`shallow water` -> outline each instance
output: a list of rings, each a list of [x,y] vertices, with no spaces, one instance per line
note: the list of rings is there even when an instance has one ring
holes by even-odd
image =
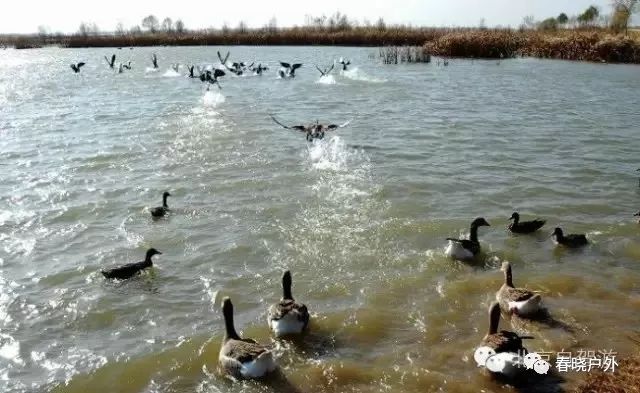
[[[640,323],[640,230],[632,216],[638,206],[637,149],[640,144],[640,67],[523,59],[500,62],[453,60],[448,68],[432,64],[385,66],[370,58],[376,49],[307,47],[285,48],[232,48],[232,59],[268,63],[272,68],[261,77],[225,77],[207,92],[199,81],[175,76],[170,63],[216,63],[216,47],[76,50],[50,49],[3,52],[0,70],[0,390],[4,392],[248,392],[267,391],[342,392],[509,391],[477,370],[472,353],[488,328],[486,310],[503,278],[498,268],[504,259],[513,263],[515,283],[540,291],[558,325],[513,325],[537,337],[527,343],[530,351],[616,350],[622,356],[638,349],[630,338]],[[230,382],[215,372],[222,326],[219,304],[223,296],[233,297],[237,325],[245,334],[275,345],[283,375],[265,384]],[[295,296],[308,305],[314,317],[309,335],[300,342],[272,341],[266,327],[266,307],[279,298],[280,275],[287,268],[293,271]],[[470,220],[483,215],[492,225],[479,231],[484,253],[481,266],[463,265],[444,258],[445,238],[467,233]],[[124,283],[105,283],[99,269],[140,259],[150,245],[163,252],[150,272]],[[284,123],[353,122],[322,140],[307,145],[303,135],[277,127],[268,116],[273,113]],[[548,237],[554,226],[588,234],[593,244],[579,252],[557,249]],[[526,219],[538,216],[549,220],[543,231],[531,237],[507,234],[508,218],[515,209]],[[341,56],[351,58],[355,68],[323,79],[311,64],[323,67]],[[165,189],[172,192],[170,217],[152,222],[147,208],[159,205]],[[305,62],[294,80],[276,79],[277,60]],[[133,70],[118,75],[109,70],[102,57],[115,52],[122,61],[132,60]],[[533,390],[570,389],[584,374],[568,373],[564,383],[528,387]],[[88,61],[80,74],[71,73],[69,62]],[[159,54],[160,70],[149,69],[152,52]],[[512,329],[503,318],[500,327]]]

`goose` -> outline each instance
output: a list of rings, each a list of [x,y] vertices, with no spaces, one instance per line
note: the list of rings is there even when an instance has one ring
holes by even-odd
[[[295,77],[295,70],[303,66],[301,65],[304,65],[300,63],[296,63],[292,64],[284,62],[280,62],[280,63],[282,67],[279,71],[280,78],[284,78],[288,77],[293,78]]]
[[[503,284],[496,294],[496,299],[504,311],[508,313],[512,313],[522,317],[530,316],[538,312],[540,308],[541,296],[523,288],[515,288],[512,279],[512,268],[510,263],[505,261],[502,265],[501,269],[504,273],[504,278],[505,280]]]
[[[171,66],[173,70],[177,73],[179,72],[179,65],[177,62],[176,64],[172,64],[172,66]]]
[[[321,73],[321,77],[327,76],[333,70],[334,66],[332,64],[330,68],[325,68],[324,70],[320,69],[317,65],[315,65],[316,69]]]
[[[124,67],[123,69],[123,64],[121,63],[120,62],[118,68],[118,72],[119,74],[123,73]]]
[[[221,87],[218,80],[219,77],[226,75],[224,71],[215,68],[213,72],[209,71],[211,70],[206,70],[204,73],[200,74],[200,80],[203,82],[208,82],[211,84],[216,84],[219,89],[221,89]],[[209,86],[207,86],[207,90],[209,90]]]
[[[227,64],[227,61],[230,55],[230,52],[228,51],[224,59],[222,57],[219,51],[217,51],[217,55],[220,61],[222,66],[230,72],[239,76],[243,74],[243,70],[247,67],[246,66],[244,62],[232,62],[230,68]]]
[[[479,226],[491,226],[484,218],[480,217],[475,219],[471,224],[470,229],[470,234],[469,239],[446,238],[449,242],[447,249],[445,251],[446,255],[455,259],[462,260],[469,260],[479,253],[481,248],[478,239],[477,234]]]
[[[117,55],[113,54],[110,61],[109,60],[106,56],[104,56],[105,60],[111,69],[113,69],[115,68],[115,64],[116,56]]]
[[[520,357],[529,352],[523,346],[522,339],[534,339],[530,336],[520,336],[516,333],[504,330],[498,331],[498,328],[501,315],[500,307],[497,301],[489,306],[489,328],[487,333],[482,340],[480,347],[493,354],[487,361],[491,361],[491,357],[496,357],[493,359],[503,367],[499,368],[491,367],[491,371],[511,376],[519,371]]]
[[[323,139],[326,131],[332,131],[346,126],[352,121],[350,120],[340,125],[336,124],[332,124],[326,125],[320,124],[317,120],[314,124],[306,125],[308,126],[301,125],[287,126],[280,122],[272,115],[270,115],[273,121],[277,124],[281,126],[286,129],[290,129],[295,130],[306,133],[306,137],[307,141],[311,141],[314,139]]]
[[[167,191],[166,190],[163,194],[163,205],[159,207],[155,207],[150,210],[152,217],[156,218],[163,217],[169,210],[169,208],[167,204],[167,197],[171,196],[171,194]]]
[[[298,334],[305,330],[308,325],[310,317],[307,308],[304,304],[296,303],[291,293],[292,277],[290,271],[286,271],[283,275],[282,280],[283,295],[280,301],[269,307],[268,312],[268,325],[277,337],[292,334]]]
[[[233,305],[229,297],[224,297],[222,305],[222,309],[225,322],[225,332],[221,348],[219,354],[219,363],[224,372],[235,378],[260,378],[275,370],[277,366],[273,357],[272,352],[252,339],[242,339],[237,333],[234,326],[233,317]]]
[[[122,64],[122,66],[124,69],[131,70],[131,61],[129,61],[125,64]]]
[[[189,78],[196,78],[194,74],[194,67],[195,69],[194,65],[190,65],[188,68],[189,72]]]
[[[152,57],[152,61],[153,67],[154,69],[158,69],[159,67],[157,61],[157,57],[155,53],[153,53]]]
[[[80,72],[80,68],[85,65],[85,62],[80,62],[76,64],[71,64],[70,66],[72,70],[76,73],[78,73]]]
[[[541,220],[537,219],[532,221],[527,221],[521,222],[519,221],[520,217],[519,213],[515,212],[511,216],[510,220],[514,221],[507,227],[511,232],[516,233],[526,234],[534,232],[541,228],[546,222],[545,220]]]
[[[635,212],[634,216],[640,217],[640,211],[636,213]],[[640,218],[638,222],[640,225]]]
[[[343,65],[342,66],[342,71],[347,71],[347,66],[351,64],[350,61],[350,60],[343,59],[342,56],[339,60],[339,64]]]
[[[152,266],[152,257],[155,255],[159,255],[163,254],[154,248],[147,249],[145,260],[140,262],[131,263],[127,264],[107,270],[102,270],[101,272],[105,278],[110,279],[118,279],[122,280],[127,279],[137,274],[143,270]]]
[[[574,234],[564,235],[561,228],[557,227],[554,231],[551,236],[555,236],[556,243],[570,248],[578,248],[587,245],[589,242],[584,234]]]

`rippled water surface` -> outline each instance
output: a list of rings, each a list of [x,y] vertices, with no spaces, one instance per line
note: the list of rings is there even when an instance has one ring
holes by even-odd
[[[613,349],[623,355],[637,350],[630,339],[640,324],[640,229],[631,215],[640,208],[637,174],[640,139],[640,67],[521,59],[500,62],[453,60],[448,68],[432,64],[384,66],[370,56],[376,49],[305,47],[273,48],[231,47],[232,59],[268,63],[272,68],[262,77],[226,77],[208,93],[200,82],[168,71],[170,63],[215,63],[217,47],[51,50],[3,51],[0,63],[0,388],[2,392],[428,392],[500,392],[509,390],[477,370],[472,353],[488,327],[486,310],[501,282],[500,262],[512,262],[515,283],[540,291],[558,325],[513,324],[503,319],[500,326],[534,335],[528,350],[543,351]],[[275,347],[284,377],[265,386],[254,383],[232,383],[215,372],[222,331],[221,297],[233,298],[239,330]],[[266,327],[266,307],[280,297],[280,277],[285,268],[293,271],[295,297],[306,303],[314,316],[309,335],[299,342],[273,341]],[[444,257],[445,237],[467,234],[471,219],[483,215],[493,226],[481,228],[482,264],[473,268]],[[151,245],[163,252],[152,270],[127,282],[106,283],[99,269],[140,259]],[[277,127],[268,116],[272,113],[288,124],[353,121],[349,126],[309,145],[299,133]],[[589,236],[593,244],[579,251],[558,250],[547,236],[555,225]],[[535,236],[512,236],[506,230],[509,215],[517,209],[525,219],[539,216],[549,221]],[[324,66],[340,56],[352,58],[353,70],[320,80],[313,63]],[[275,75],[277,60],[306,63],[294,80],[278,80]],[[171,191],[169,218],[151,221],[148,208],[159,205],[163,190]],[[132,60],[133,69],[120,75],[109,70],[102,57],[115,52],[122,61]],[[562,384],[544,389],[570,389],[584,374],[569,373]],[[156,73],[148,69],[151,53],[157,52],[161,68]],[[68,63],[87,61],[80,74],[72,73]]]

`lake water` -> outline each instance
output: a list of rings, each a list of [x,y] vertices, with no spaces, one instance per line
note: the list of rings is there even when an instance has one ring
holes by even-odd
[[[540,291],[558,326],[501,322],[501,327],[536,336],[526,343],[529,351],[615,350],[620,358],[639,349],[631,340],[640,324],[640,228],[632,215],[640,209],[638,178],[640,138],[640,67],[526,59],[495,61],[451,60],[451,64],[381,65],[375,49],[317,47],[231,48],[231,59],[268,63],[271,68],[262,77],[223,77],[221,90],[206,91],[202,83],[168,71],[170,63],[217,63],[216,47],[2,51],[0,67],[0,390],[4,392],[427,392],[501,392],[511,390],[479,371],[472,354],[488,328],[487,309],[502,281],[501,261],[511,261],[516,285]],[[245,335],[275,346],[284,380],[264,385],[252,382],[232,383],[217,374],[216,365],[223,325],[219,302],[230,295],[236,307],[236,325]],[[279,299],[281,274],[287,268],[293,272],[295,297],[309,306],[313,319],[309,334],[302,342],[273,341],[266,326],[266,306]],[[445,238],[467,234],[470,220],[481,215],[492,224],[479,230],[484,253],[479,267],[453,262],[444,256]],[[106,283],[99,269],[142,259],[148,246],[162,251],[151,271],[124,283]],[[307,144],[304,135],[275,126],[269,113],[288,124],[353,122],[322,140]],[[555,225],[573,233],[586,233],[593,244],[577,252],[558,249],[548,237]],[[524,219],[545,218],[548,224],[535,236],[513,236],[505,230],[512,211],[519,211]],[[352,69],[322,82],[312,63],[326,66],[342,55],[352,60]],[[305,63],[292,81],[276,79],[277,60]],[[160,205],[163,190],[171,191],[169,218],[152,222],[147,208]],[[132,70],[117,75],[102,58],[115,52],[122,61],[132,60]],[[585,373],[567,373],[562,384],[532,390],[571,389]],[[149,71],[152,52],[158,53],[160,71]],[[72,73],[69,63],[87,61],[80,74]]]

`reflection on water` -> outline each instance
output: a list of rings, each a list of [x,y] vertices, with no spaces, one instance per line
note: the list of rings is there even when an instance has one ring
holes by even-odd
[[[222,77],[220,89],[186,77],[187,70],[150,69],[150,53],[157,52],[161,64],[213,64],[217,48],[188,48],[136,48],[127,52],[110,49],[6,51],[0,74],[0,390],[10,392],[52,391],[57,392],[328,392],[431,391],[466,392],[511,390],[477,370],[472,353],[488,329],[487,307],[502,283],[501,263],[509,260],[517,271],[517,283],[542,294],[548,314],[536,321],[502,318],[500,327],[536,337],[526,343],[530,351],[546,352],[613,349],[623,355],[637,350],[631,339],[640,321],[639,227],[631,215],[638,210],[637,148],[640,142],[637,67],[523,59],[495,62],[455,60],[446,68],[433,64],[383,66],[368,58],[369,48],[232,48],[233,59],[272,65],[264,76]],[[222,296],[233,296],[237,323],[245,335],[273,347],[282,372],[265,383],[228,381],[217,372],[217,357],[222,334],[222,316],[218,309]],[[267,306],[280,297],[280,277],[285,268],[294,272],[294,296],[308,305],[313,317],[310,333],[295,341],[273,340],[266,326]],[[484,254],[478,267],[448,260],[444,255],[445,238],[467,236],[471,219],[483,215],[492,225],[479,232]],[[149,246],[163,251],[151,270],[123,284],[104,282],[99,269],[140,259]],[[309,144],[301,133],[273,125],[269,113],[295,124],[353,122]],[[557,249],[548,237],[556,225],[588,236],[593,244],[581,250]],[[506,231],[512,211],[520,211],[523,220],[540,216],[548,225],[533,236],[515,236]],[[569,390],[582,375],[570,372],[516,388],[523,391]],[[350,70],[319,79],[311,64],[327,64],[342,56],[352,59]],[[275,72],[280,59],[295,59],[305,64],[293,79],[277,80]],[[149,207],[158,206],[163,190],[171,190],[171,214],[162,220],[150,220]],[[132,70],[117,74],[107,68],[101,58],[112,53],[132,60]],[[78,75],[70,72],[68,64],[82,60],[88,63]]]

